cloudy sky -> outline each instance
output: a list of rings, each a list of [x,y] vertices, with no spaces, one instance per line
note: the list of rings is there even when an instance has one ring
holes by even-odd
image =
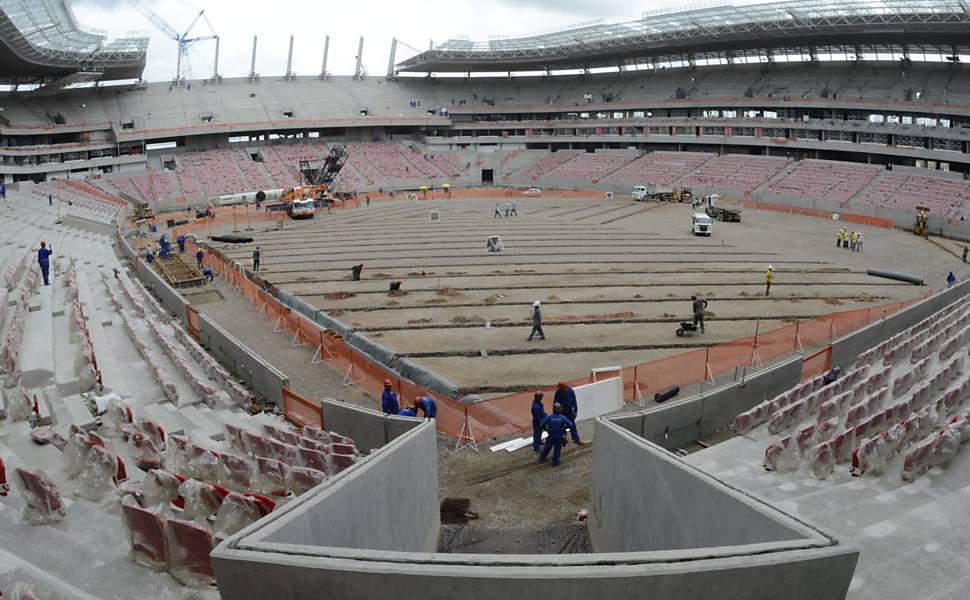
[[[638,19],[642,12],[685,5],[674,0],[643,0],[636,2],[617,0],[448,0],[433,2],[422,0],[373,0],[341,1],[276,0],[269,2],[246,0],[142,0],[171,25],[182,32],[202,8],[221,38],[219,71],[224,77],[248,75],[253,34],[259,35],[256,71],[264,76],[284,74],[290,33],[295,36],[293,70],[299,75],[317,75],[321,69],[324,34],[331,37],[328,71],[335,74],[353,74],[359,35],[365,36],[364,67],[370,74],[385,74],[392,37],[424,51],[432,40],[438,44],[458,34],[483,42],[491,35],[523,34],[596,20],[617,21]],[[126,0],[72,0],[72,4],[80,22],[85,26],[107,30],[112,37],[131,31],[148,32],[151,37],[145,78],[152,81],[171,79],[175,74],[176,43],[162,34]],[[214,46],[209,42],[197,45],[191,55],[192,77],[211,76]],[[399,45],[398,62],[416,53]],[[201,20],[192,33],[205,36],[209,30]]]

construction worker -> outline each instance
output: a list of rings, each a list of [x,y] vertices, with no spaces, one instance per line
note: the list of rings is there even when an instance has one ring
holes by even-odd
[[[494,218],[500,218],[501,216],[500,208],[500,204],[496,203],[495,205]]]
[[[400,410],[397,393],[393,391],[391,380],[384,380],[384,390],[382,394],[382,411],[386,414],[391,415],[395,415],[399,414]]]
[[[531,409],[533,433],[533,448],[536,453],[540,451],[542,428],[542,424],[547,415],[544,409],[543,400],[543,392],[538,391],[534,393]]]
[[[185,252],[186,236],[180,234],[177,238],[177,243],[179,250],[179,252],[184,254]]]
[[[857,248],[858,236],[858,232],[852,231],[850,238],[850,250],[854,252]]]
[[[508,202],[506,202],[505,209],[505,217],[509,219],[511,212],[511,204]]]
[[[554,397],[553,402],[562,407],[563,415],[575,423],[578,412],[578,404],[574,390],[564,382],[559,382]],[[574,442],[578,444],[582,444],[578,431],[574,424],[571,428],[571,436]]]
[[[196,253],[197,266],[201,269],[203,265],[204,252],[200,247]]]
[[[533,324],[532,329],[526,341],[532,341],[533,337],[538,334],[542,340],[546,340],[542,326],[542,320],[541,305],[539,301],[535,301],[533,305],[534,311],[533,309],[532,320]]]
[[[49,202],[49,206],[52,206],[52,195],[53,194],[49,193],[48,198]]]
[[[416,417],[417,413],[415,407],[406,407],[399,412],[396,416],[407,417]]]
[[[769,295],[770,290],[773,280],[773,268],[770,264],[765,274],[765,279],[766,287],[765,296]]]
[[[962,261],[967,264],[968,251],[968,247],[966,244],[963,249],[962,256]]]
[[[863,236],[862,232],[859,232],[857,241],[856,245],[856,249],[857,253],[862,251],[863,241]]]
[[[261,254],[261,250],[259,246],[257,246],[252,255],[253,265],[253,271],[259,271]]]
[[[146,261],[150,264],[154,261],[155,257],[155,251],[150,247],[148,247],[146,253]]]
[[[849,247],[850,234],[848,230],[847,229],[843,229],[843,249],[848,249]]]
[[[553,452],[552,466],[558,466],[559,462],[565,429],[569,428],[575,431],[575,423],[562,414],[562,406],[556,402],[553,406],[553,414],[546,416],[540,425],[540,429],[545,429],[548,433],[543,449],[537,462],[544,463],[551,448]]]
[[[947,282],[947,288],[951,287],[955,284],[956,280],[954,273],[951,270],[946,280]],[[45,286],[46,284],[46,277],[45,279]]]
[[[511,212],[510,214],[514,216],[518,216],[517,211],[517,202],[516,200],[512,200],[511,205]]]
[[[40,248],[38,252],[38,262],[43,278],[45,287],[49,285],[49,258],[52,253],[51,249],[46,247],[46,241],[40,241]]]
[[[210,282],[214,282],[214,274],[211,268],[207,266],[202,268],[202,273],[205,279],[206,279]]]
[[[843,232],[844,230],[841,228],[837,230],[836,239],[836,244],[837,248],[841,247]]]
[[[704,320],[707,303],[706,299],[699,298],[696,293],[691,296],[692,301],[693,319],[693,323],[695,327],[699,327],[701,333],[704,333]]]
[[[416,399],[415,405],[415,409],[420,409],[423,414],[425,419],[436,419],[437,407],[435,400],[427,396],[421,396]]]

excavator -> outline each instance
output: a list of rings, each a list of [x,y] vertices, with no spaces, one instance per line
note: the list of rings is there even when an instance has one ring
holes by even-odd
[[[915,235],[926,237],[928,236],[928,222],[929,208],[924,206],[916,206],[916,218],[913,231]]]

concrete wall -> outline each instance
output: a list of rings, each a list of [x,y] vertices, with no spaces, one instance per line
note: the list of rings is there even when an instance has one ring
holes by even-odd
[[[748,545],[802,539],[815,534],[799,523],[766,505],[724,485],[658,447],[606,420],[600,418],[596,423],[594,452],[591,474],[589,532],[595,548],[601,552],[625,552]]]
[[[204,315],[199,314],[199,323],[200,343],[215,357],[267,400],[273,402],[282,410],[282,398],[281,387],[290,385],[288,377],[267,363],[238,340]]]
[[[432,423],[422,423],[413,430],[298,500],[289,504],[270,520],[264,520],[257,536],[260,541],[271,544],[307,545],[421,553],[432,552],[437,549],[439,522],[437,457],[435,429]]]
[[[364,452],[382,447],[421,424],[421,419],[394,416],[390,417],[381,412],[330,399],[324,399],[321,406],[323,421],[326,427],[354,439],[357,448]]]
[[[676,402],[648,408],[641,412],[643,419],[639,433],[643,438],[666,448],[681,446],[713,433],[731,424],[738,413],[749,409],[764,400],[772,397],[798,383],[801,375],[802,356],[795,356],[769,368],[749,375],[743,382],[734,382],[707,392],[702,396],[695,396]],[[625,427],[636,433],[633,428],[621,423]]]
[[[227,540],[211,554],[223,600],[328,598],[338,600],[376,600],[390,597],[429,600],[477,599],[534,600],[538,597],[562,600],[585,600],[591,597],[618,599],[676,599],[743,598],[747,600],[837,600],[845,597],[858,554],[810,527],[746,498],[736,498],[792,534],[790,540],[684,550],[562,555],[495,555],[439,554],[423,550],[395,551],[388,547],[419,547],[421,532],[437,532],[437,485],[433,426],[425,422],[350,470]],[[631,459],[648,445],[614,425],[603,422],[613,431],[601,434],[598,427],[594,461],[608,460],[617,451]],[[636,475],[624,481],[623,469],[606,466],[611,475],[600,483],[620,486],[616,492],[646,494],[644,501],[665,491],[648,489],[663,483]],[[642,513],[613,515],[618,522],[640,519]],[[684,482],[695,470],[686,466],[681,478]],[[605,441],[600,459],[595,456],[601,439]],[[655,449],[651,462],[663,456]],[[648,503],[635,509],[651,510]],[[328,545],[340,541],[344,548]]]

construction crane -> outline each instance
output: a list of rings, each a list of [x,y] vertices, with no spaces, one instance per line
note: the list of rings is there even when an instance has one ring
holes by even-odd
[[[219,37],[204,13],[205,9],[200,10],[185,31],[181,33],[152,10],[144,0],[129,0],[129,3],[151,22],[157,28],[168,37],[177,42],[178,48],[176,82],[182,82],[183,62],[185,62],[185,71],[191,76],[188,63],[188,52],[191,46],[198,42],[215,40],[216,44],[215,48],[214,77],[218,77]],[[200,20],[204,21],[212,34],[194,37],[189,37],[192,30]]]

